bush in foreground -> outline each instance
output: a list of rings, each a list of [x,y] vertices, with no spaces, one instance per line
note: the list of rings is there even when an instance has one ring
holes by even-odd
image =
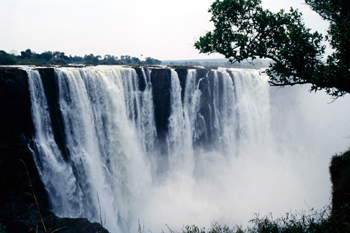
[[[209,229],[203,228],[193,225],[184,227],[181,233],[331,233],[350,232],[350,220],[345,218],[346,217],[336,219],[331,217],[331,209],[329,206],[319,211],[312,209],[307,213],[306,212],[288,213],[286,215],[276,219],[273,219],[272,215],[261,217],[257,214],[255,218],[249,221],[248,229],[244,229],[239,226],[228,227],[230,226],[221,226],[215,221]]]

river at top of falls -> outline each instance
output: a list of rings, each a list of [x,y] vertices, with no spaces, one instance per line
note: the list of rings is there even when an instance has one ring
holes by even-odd
[[[140,224],[146,230],[157,232],[169,228],[179,231],[185,225],[209,226],[213,220],[226,225],[246,224],[254,213],[267,214],[271,212],[277,217],[291,210],[298,210],[313,207],[320,208],[329,203],[330,189],[328,165],[333,154],[346,149],[349,143],[347,137],[350,127],[348,97],[340,99],[331,104],[329,97],[322,93],[312,94],[307,92],[308,86],[279,89],[269,87],[266,76],[254,69],[220,69],[201,72],[194,69],[189,69],[183,86],[176,70],[170,69],[169,90],[156,90],[158,80],[152,79],[153,69],[141,68],[142,78],[133,68],[96,66],[84,68],[55,68],[58,102],[64,133],[64,149],[58,147],[52,127],[52,117],[39,71],[34,69],[27,69],[32,103],[32,115],[35,128],[33,155],[49,197],[52,210],[60,217],[82,217],[101,222],[110,232],[136,232]],[[155,109],[165,109],[153,98],[160,93],[168,94],[169,113],[164,136],[159,134]],[[144,88],[140,88],[140,79],[144,84]]]

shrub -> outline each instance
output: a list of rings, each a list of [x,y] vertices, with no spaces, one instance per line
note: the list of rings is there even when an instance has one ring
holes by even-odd
[[[7,233],[6,230],[6,226],[5,226],[0,223],[0,233]]]

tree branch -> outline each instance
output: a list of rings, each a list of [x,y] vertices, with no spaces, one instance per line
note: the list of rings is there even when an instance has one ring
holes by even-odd
[[[299,82],[295,82],[291,83],[291,82],[280,84],[282,83],[276,83],[272,81],[268,81],[271,86],[287,86],[285,85],[292,86],[297,85],[308,84],[312,84],[312,82],[308,81]]]

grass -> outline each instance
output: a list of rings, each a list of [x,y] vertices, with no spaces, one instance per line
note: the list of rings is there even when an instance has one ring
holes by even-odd
[[[317,211],[313,209],[307,212],[303,211],[294,213],[288,213],[280,218],[274,219],[271,214],[267,216],[261,217],[257,214],[254,219],[250,220],[246,230],[239,226],[222,226],[215,221],[210,228],[206,229],[193,225],[184,227],[181,233],[332,233],[343,233],[350,232],[350,219],[343,218],[341,219],[334,219],[331,213],[331,207],[327,206],[321,210]]]
[[[28,194],[32,196],[33,196],[37,209],[37,212],[40,218],[43,228],[45,232],[46,233],[47,233],[46,227],[42,216],[41,213],[37,199],[35,193],[34,188],[32,184],[31,180],[27,167],[25,163],[21,158],[20,161],[21,162],[22,162],[25,168],[27,176],[28,176],[29,186],[31,188],[32,194]]]

